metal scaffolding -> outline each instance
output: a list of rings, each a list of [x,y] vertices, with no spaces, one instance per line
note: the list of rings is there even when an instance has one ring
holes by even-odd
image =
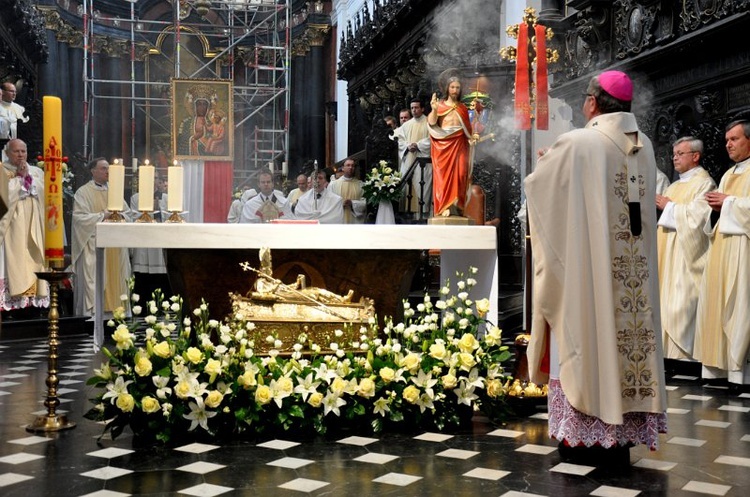
[[[122,34],[128,26],[130,54],[130,79],[104,79],[93,55],[100,29],[93,28],[105,18],[96,8],[97,0],[83,0],[84,90],[84,151],[87,156],[94,146],[96,135],[93,131],[98,102],[105,99],[130,100],[130,157],[136,157],[136,136],[147,136],[146,150],[152,150],[154,137],[170,135],[171,77],[233,80],[234,131],[235,155],[235,184],[245,184],[256,169],[272,165],[277,171],[288,156],[289,143],[288,136],[291,74],[291,0],[173,0],[172,19],[155,20],[138,18],[134,0],[130,0],[130,16],[126,19],[106,18],[109,25],[115,25]],[[145,46],[147,53],[143,72],[136,71],[137,54],[144,51]],[[136,130],[138,121],[146,124],[144,130]],[[136,119],[141,113],[146,119]]]

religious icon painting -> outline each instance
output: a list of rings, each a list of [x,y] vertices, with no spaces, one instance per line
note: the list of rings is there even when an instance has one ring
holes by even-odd
[[[174,158],[180,160],[233,160],[233,122],[232,105],[233,89],[232,80],[184,79],[172,79],[172,148]]]

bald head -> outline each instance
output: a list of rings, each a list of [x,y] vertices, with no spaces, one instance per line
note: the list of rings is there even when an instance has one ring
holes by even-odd
[[[12,139],[5,145],[5,152],[8,157],[9,163],[18,168],[18,167],[26,164],[27,160],[27,146],[25,142],[19,139]]]

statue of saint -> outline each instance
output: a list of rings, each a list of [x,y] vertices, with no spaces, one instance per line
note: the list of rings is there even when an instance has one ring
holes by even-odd
[[[436,216],[462,215],[469,198],[474,150],[474,145],[479,137],[473,130],[468,107],[461,100],[461,82],[457,69],[449,69],[440,74],[438,85],[444,98],[440,100],[435,92],[431,99],[431,111],[427,117],[431,141],[431,153],[433,169],[433,189],[434,211]]]

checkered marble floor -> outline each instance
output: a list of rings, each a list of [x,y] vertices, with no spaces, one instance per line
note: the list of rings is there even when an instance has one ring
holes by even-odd
[[[175,495],[198,496],[236,495],[395,496],[569,496],[588,495],[610,497],[645,495],[746,495],[750,480],[750,394],[732,394],[726,389],[705,387],[697,376],[675,375],[668,378],[669,434],[662,436],[660,451],[650,452],[641,446],[631,450],[631,467],[613,470],[560,462],[555,441],[547,437],[546,414],[543,410],[512,418],[499,427],[476,415],[472,428],[460,433],[386,433],[373,438],[344,432],[334,437],[303,440],[271,439],[226,444],[194,443],[172,448],[135,448],[126,433],[115,441],[108,439],[97,442],[103,426],[82,418],[94,393],[84,384],[92,369],[99,366],[101,359],[93,350],[90,336],[65,337],[59,349],[60,407],[78,426],[56,434],[40,435],[27,432],[24,427],[46,411],[42,403],[46,394],[47,350],[45,340],[0,342],[0,495],[29,497],[54,495],[103,497]]]

